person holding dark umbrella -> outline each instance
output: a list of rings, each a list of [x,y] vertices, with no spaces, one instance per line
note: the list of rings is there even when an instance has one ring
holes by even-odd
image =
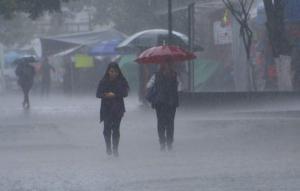
[[[108,155],[112,154],[117,157],[119,154],[118,149],[120,137],[120,126],[121,120],[125,111],[125,107],[123,98],[128,96],[129,86],[127,81],[123,75],[117,63],[113,62],[108,66],[104,76],[100,81],[97,89],[96,96],[97,98],[101,98],[100,122],[104,121],[104,127],[103,134],[105,139],[106,147],[106,151]],[[112,143],[112,149],[111,146],[111,141]]]
[[[24,95],[23,106],[24,109],[28,109],[30,108],[29,93],[33,85],[35,73],[35,69],[30,63],[35,61],[34,58],[24,58],[20,60],[17,60],[17,66],[15,72],[15,73],[18,78],[18,83],[22,89]]]

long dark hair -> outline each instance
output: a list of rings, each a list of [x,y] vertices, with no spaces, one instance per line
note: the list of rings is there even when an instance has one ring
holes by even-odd
[[[175,77],[177,76],[176,69],[175,71],[174,67],[172,63],[163,63],[165,64],[161,64],[158,71],[160,74],[165,75],[169,77]]]
[[[109,70],[112,69],[116,70],[119,74],[116,80],[118,80],[125,81],[128,85],[128,83],[121,70],[117,62],[113,62],[109,63],[109,64],[104,75],[104,76],[101,81],[108,81],[109,79]]]

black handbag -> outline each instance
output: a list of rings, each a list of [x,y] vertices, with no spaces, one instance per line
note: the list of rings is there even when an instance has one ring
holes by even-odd
[[[157,93],[156,86],[155,84],[147,90],[146,95],[145,97],[147,101],[153,104],[155,103]]]

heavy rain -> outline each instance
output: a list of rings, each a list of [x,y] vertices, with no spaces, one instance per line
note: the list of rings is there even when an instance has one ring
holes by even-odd
[[[300,77],[300,0],[294,0],[121,0],[117,1],[95,0],[14,0],[8,1],[0,0],[0,191],[191,191],[291,191],[300,190],[300,105],[299,101]]]

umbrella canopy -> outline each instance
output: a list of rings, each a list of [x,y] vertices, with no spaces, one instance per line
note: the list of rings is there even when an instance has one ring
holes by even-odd
[[[10,65],[12,63],[16,60],[21,58],[25,56],[24,54],[14,51],[10,51],[12,52],[7,52],[9,53],[5,54],[4,61],[6,66]]]
[[[118,55],[118,53],[115,49],[123,39],[119,38],[117,39],[115,39],[103,41],[96,44],[92,46],[91,47],[88,52],[90,54],[88,55],[94,56],[111,55]]]
[[[132,35],[127,38],[116,47],[116,51],[123,53],[130,53],[139,52],[140,50],[144,50],[148,48],[165,44],[168,42],[168,30],[162,29],[153,29],[151,30],[147,30],[136,33]],[[187,48],[188,46],[188,37],[185,35],[181,33],[173,31],[172,33],[173,35],[173,43],[171,44],[177,45],[183,48]]]
[[[170,62],[182,62],[187,60],[191,60],[196,58],[195,54],[191,52],[189,52],[177,46],[171,45],[161,45],[163,46],[158,46],[150,48],[141,53],[135,61],[141,64],[160,64]]]
[[[37,61],[35,57],[33,56],[26,56],[19,59],[17,59],[12,63],[16,64],[19,64],[32,63]]]

